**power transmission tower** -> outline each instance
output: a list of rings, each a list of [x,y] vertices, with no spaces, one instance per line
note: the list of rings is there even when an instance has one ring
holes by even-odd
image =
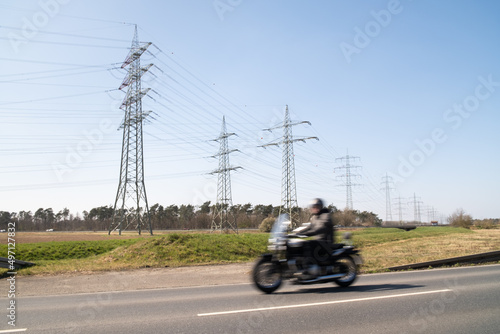
[[[281,141],[260,146],[262,147],[273,146],[278,146],[282,145],[282,178],[281,197],[280,210],[279,214],[284,213],[288,213],[291,220],[292,227],[300,226],[300,219],[296,188],[296,184],[294,160],[293,143],[299,141],[305,142],[306,140],[313,139],[320,140],[316,137],[312,137],[294,138],[292,134],[292,126],[300,124],[312,124],[308,121],[303,121],[292,123],[289,114],[288,105],[286,105],[285,116],[284,121],[282,125],[267,129],[264,131],[271,131],[279,128],[283,128],[283,136]]]
[[[397,201],[399,216],[399,221],[402,225],[403,222],[402,213],[403,210],[402,203],[401,201],[405,198],[401,198],[400,196],[394,199]]]
[[[420,199],[419,197],[417,198],[415,194],[415,192],[413,197],[414,215],[414,222],[417,223],[421,222],[421,205],[423,202],[418,199]]]
[[[427,215],[429,223],[436,220],[435,219],[435,218],[438,212],[437,211],[433,206],[428,206],[427,209]]]
[[[142,90],[141,85],[141,78],[153,64],[141,68],[140,57],[152,43],[140,44],[138,40],[137,27],[136,25],[130,52],[122,65],[122,69],[128,66],[128,74],[121,84],[120,89],[127,87],[127,92],[120,108],[125,111],[123,122],[120,127],[123,131],[120,177],[114,208],[113,220],[109,228],[108,234],[117,229],[120,235],[123,229],[127,229],[129,225],[133,225],[140,235],[142,226],[146,224],[151,235],[153,235],[144,179],[143,134],[143,122],[150,112],[142,112],[142,98],[148,93],[149,88]]]
[[[336,161],[340,161],[343,165],[334,169],[337,170],[342,170],[346,172],[338,177],[344,180],[344,184],[346,188],[346,208],[350,210],[354,209],[353,208],[352,191],[352,186],[356,186],[360,184],[352,183],[352,179],[361,177],[359,176],[361,175],[351,172],[355,170],[361,166],[357,166],[351,165],[351,162],[358,160],[359,162],[359,157],[351,156],[347,152],[346,156],[336,159]]]
[[[383,181],[382,184],[386,185],[384,186],[386,187],[382,190],[385,190],[386,198],[386,222],[391,221],[392,221],[392,213],[391,206],[390,191],[395,188],[390,187],[393,182],[391,176],[390,178],[386,172],[386,176],[382,177]]]
[[[212,157],[219,157],[219,168],[210,174],[218,174],[218,184],[217,199],[213,213],[213,218],[211,226],[211,231],[219,230],[219,232],[232,230],[238,234],[237,224],[234,216],[229,218],[229,210],[232,205],[232,200],[230,176],[230,171],[235,170],[242,167],[230,167],[229,160],[229,154],[238,150],[234,149],[229,151],[228,144],[228,138],[236,133],[227,133],[226,128],[225,118],[223,116],[221,133],[215,141],[219,141],[220,145],[218,154]]]

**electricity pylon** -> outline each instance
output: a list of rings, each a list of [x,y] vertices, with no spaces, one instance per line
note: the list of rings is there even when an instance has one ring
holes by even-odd
[[[231,230],[238,233],[236,218],[228,213],[232,205],[232,200],[230,174],[230,170],[235,170],[242,167],[231,167],[229,163],[229,154],[238,150],[234,149],[229,151],[228,144],[228,138],[236,133],[227,133],[226,128],[225,118],[223,116],[221,133],[215,141],[219,141],[220,145],[218,154],[212,157],[219,157],[219,168],[210,174],[218,174],[217,200],[213,212],[213,217],[211,227],[211,231],[219,230],[221,232]]]
[[[127,92],[120,108],[125,111],[124,119],[120,127],[123,131],[120,177],[114,208],[113,220],[109,228],[108,234],[118,229],[120,236],[122,231],[132,224],[140,235],[142,226],[146,223],[149,233],[153,235],[144,179],[143,136],[143,121],[150,112],[142,112],[142,99],[150,89],[142,90],[141,85],[141,78],[153,64],[144,67],[140,67],[140,57],[152,43],[140,44],[138,40],[137,27],[136,25],[130,52],[122,65],[122,69],[128,66],[128,74],[120,85],[120,90],[128,86]]]
[[[393,181],[392,182],[392,177],[388,176],[387,172],[385,177],[382,177],[383,181],[382,183],[386,186],[381,190],[385,190],[386,198],[386,222],[391,221],[392,221],[392,215],[391,204],[390,191],[395,188],[390,187]]]
[[[341,161],[341,163],[345,163],[341,166],[334,169],[337,170],[343,170],[346,172],[338,177],[344,179],[346,190],[346,209],[353,210],[352,190],[352,186],[360,185],[351,182],[353,178],[359,178],[360,175],[352,172],[361,166],[356,166],[350,164],[353,161],[359,160],[359,157],[354,156],[350,156],[347,151],[346,156],[336,159],[336,161]]]
[[[401,198],[400,196],[394,199],[398,201],[397,203],[398,205],[399,221],[401,225],[403,222],[402,213],[403,209],[401,201],[402,200],[405,198]]]
[[[421,221],[421,205],[423,202],[416,199],[421,199],[417,197],[416,198],[415,192],[413,197],[414,215],[414,222],[416,223],[420,223]]]
[[[283,128],[283,136],[281,141],[260,146],[262,147],[273,146],[278,146],[282,145],[282,178],[281,201],[279,214],[284,213],[288,213],[291,220],[292,227],[300,226],[300,218],[297,198],[294,159],[293,143],[299,141],[304,142],[309,139],[313,139],[320,140],[316,137],[294,138],[292,134],[292,126],[300,124],[312,124],[308,121],[304,121],[293,123],[291,122],[289,114],[288,105],[286,105],[285,116],[284,121],[282,125],[267,129],[264,131],[271,131],[279,128]]]
[[[430,206],[431,207],[428,207],[427,213],[428,217],[428,221],[431,222],[435,220],[438,213],[438,212],[434,207]]]

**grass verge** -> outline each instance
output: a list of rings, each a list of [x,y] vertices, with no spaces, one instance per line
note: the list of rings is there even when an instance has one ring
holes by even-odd
[[[252,261],[266,251],[268,234],[260,233],[222,234],[192,233],[173,233],[150,237],[141,237],[130,239],[118,239],[91,241],[51,242],[18,244],[16,248],[16,258],[27,261],[36,262],[36,266],[19,270],[19,275],[28,275],[72,273],[133,269],[149,267],[153,268],[213,264],[220,264]],[[377,228],[352,231],[353,241],[361,250],[364,261],[363,272],[380,272],[391,266],[427,261],[491,251],[500,249],[500,230],[481,230],[473,231],[464,229],[445,227],[423,227],[408,231],[396,229]],[[7,246],[0,244],[0,253],[5,255]],[[338,231],[337,240],[341,237],[342,231]]]

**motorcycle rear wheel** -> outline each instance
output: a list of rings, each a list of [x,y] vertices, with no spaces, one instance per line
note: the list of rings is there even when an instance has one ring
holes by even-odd
[[[344,277],[339,278],[334,281],[338,286],[343,287],[347,287],[351,285],[356,280],[357,276],[357,268],[356,264],[352,258],[348,256],[344,256],[336,261],[336,262],[339,267],[341,273],[345,273]]]
[[[270,259],[266,258],[260,258],[257,262],[254,267],[252,276],[254,283],[258,289],[268,294],[273,292],[279,288],[282,283],[282,275],[279,266],[274,262]]]

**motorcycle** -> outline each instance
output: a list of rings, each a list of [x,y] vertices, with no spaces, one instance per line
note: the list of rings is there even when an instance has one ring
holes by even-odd
[[[268,294],[277,290],[285,279],[290,279],[295,284],[311,284],[332,282],[341,287],[347,287],[354,283],[357,277],[358,269],[362,262],[359,252],[352,244],[350,240],[350,233],[345,233],[343,243],[337,244],[327,244],[320,241],[310,240],[304,240],[305,236],[299,234],[304,229],[303,225],[290,233],[291,223],[287,214],[282,214],[276,220],[271,231],[267,248],[272,252],[264,254],[259,258],[254,266],[252,274],[253,282],[258,289]]]

